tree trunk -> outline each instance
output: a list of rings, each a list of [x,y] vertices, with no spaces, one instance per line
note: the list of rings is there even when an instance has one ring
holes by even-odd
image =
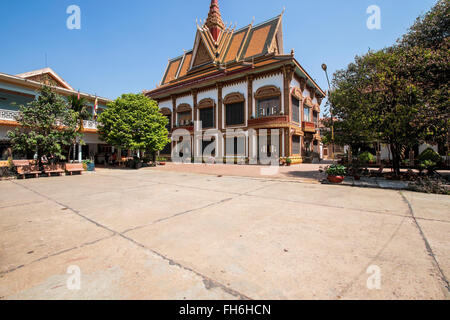
[[[40,150],[38,149],[36,153],[37,155],[37,162],[39,169],[39,170],[43,170],[42,155]]]
[[[67,163],[70,163],[71,158],[72,146],[71,144],[69,147],[68,157],[67,158]]]
[[[392,155],[392,158],[393,170],[396,177],[400,176],[400,171],[401,151],[401,146],[399,146],[395,144],[391,144],[390,147]]]

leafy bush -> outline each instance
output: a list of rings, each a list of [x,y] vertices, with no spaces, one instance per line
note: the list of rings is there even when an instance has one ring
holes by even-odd
[[[361,154],[360,154],[358,158],[358,160],[362,163],[366,164],[375,161],[375,156],[369,152],[365,152]]]
[[[286,164],[289,165],[292,163],[292,159],[288,157],[286,160]]]
[[[410,190],[418,192],[450,195],[450,188],[448,182],[441,178],[437,177],[424,176],[409,184]]]
[[[420,162],[419,167],[420,170],[428,169],[426,170],[430,171],[434,171],[435,167],[436,169],[437,163],[435,162],[430,160],[427,160]]]
[[[346,167],[341,165],[331,165],[326,169],[326,173],[331,176],[345,176],[346,174]]]
[[[418,159],[420,163],[423,163],[428,160],[437,164],[440,164],[442,161],[442,159],[440,155],[432,149],[430,148],[428,148],[419,155]]]

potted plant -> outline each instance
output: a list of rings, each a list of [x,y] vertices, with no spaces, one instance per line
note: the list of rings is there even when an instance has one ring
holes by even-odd
[[[358,158],[359,162],[365,165],[370,164],[374,164],[375,162],[375,156],[369,152],[362,152],[364,153],[360,154]]]
[[[328,175],[327,179],[328,179],[329,182],[334,183],[342,183],[346,174],[346,167],[341,165],[332,165],[327,168],[326,172]]]
[[[292,159],[288,157],[286,160],[286,164],[287,166],[291,166],[292,162]]]

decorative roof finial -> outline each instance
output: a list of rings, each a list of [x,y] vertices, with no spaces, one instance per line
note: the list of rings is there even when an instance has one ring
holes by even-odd
[[[206,21],[205,24],[209,29],[215,41],[217,41],[221,31],[224,30],[225,26],[222,20],[218,2],[218,0],[211,0],[210,10]]]

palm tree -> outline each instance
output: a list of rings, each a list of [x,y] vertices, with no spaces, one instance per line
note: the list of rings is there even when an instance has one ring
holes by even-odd
[[[78,96],[73,95],[68,97],[68,102],[71,109],[77,113],[77,119],[79,124],[78,131],[81,133],[83,130],[83,121],[86,120],[92,120],[92,114],[89,109],[87,99],[86,99],[82,97],[78,98]],[[70,162],[70,156],[72,149],[72,145],[69,149],[68,161],[69,160]]]
[[[78,98],[78,97],[73,95],[68,97],[68,101],[70,106],[73,111],[77,112],[78,116],[79,126],[79,130],[81,131],[83,127],[83,121],[86,120],[91,120],[92,118],[92,114],[89,110],[88,105],[88,100],[83,97]]]

